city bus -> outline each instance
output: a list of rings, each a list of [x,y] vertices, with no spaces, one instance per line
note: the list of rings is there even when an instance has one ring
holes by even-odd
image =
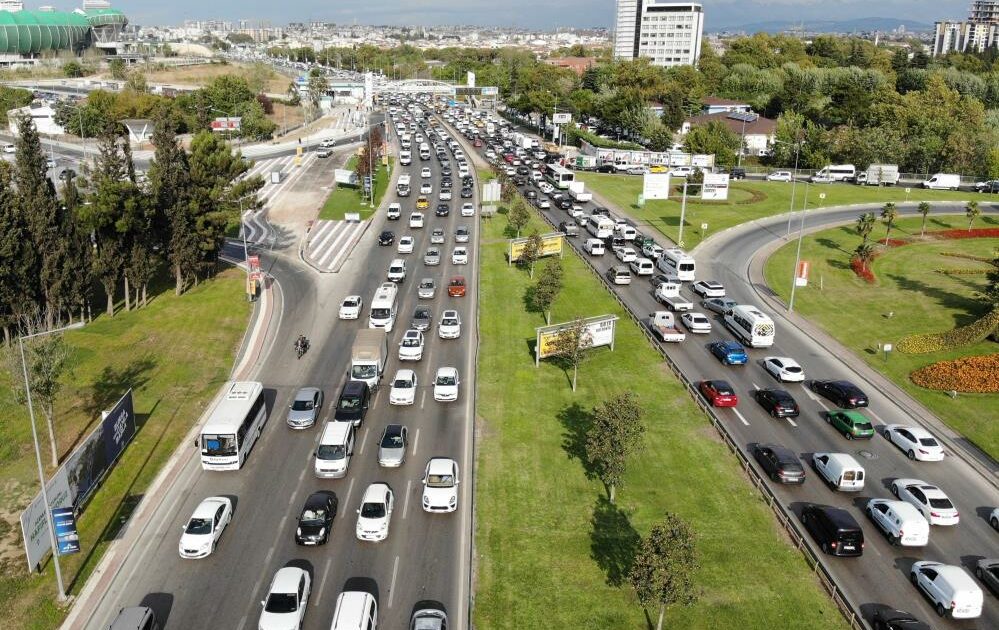
[[[548,181],[557,188],[562,189],[568,189],[570,184],[574,181],[574,172],[564,167],[557,164],[546,164],[544,174]]]
[[[260,435],[267,413],[262,383],[250,381],[244,382],[231,382],[226,383],[223,397],[214,408],[202,428],[198,439],[203,469],[208,470],[237,470],[241,468],[250,450]]]
[[[775,326],[773,320],[768,316],[762,313],[757,307],[750,305],[737,305],[724,315],[724,322],[727,328],[746,345],[753,348],[768,347],[773,346],[775,334]]]

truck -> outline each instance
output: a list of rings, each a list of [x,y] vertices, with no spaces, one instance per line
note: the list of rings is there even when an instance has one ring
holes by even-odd
[[[574,168],[578,170],[594,170],[597,166],[597,157],[589,155],[576,155],[574,163]]]
[[[569,183],[568,194],[574,200],[580,203],[585,203],[592,200],[592,193],[584,191],[584,182],[580,181],[573,181]]]
[[[858,173],[856,177],[856,183],[862,185],[893,186],[897,184],[899,179],[899,173],[898,166],[894,164],[871,164],[866,170]]]
[[[657,339],[663,342],[677,343],[685,340],[685,334],[676,327],[675,317],[672,312],[666,311],[656,311],[650,314],[646,323],[649,329]]]
[[[411,176],[408,174],[404,174],[399,177],[397,184],[397,192],[398,196],[403,197],[409,196],[411,191]]]
[[[654,295],[657,301],[665,305],[669,310],[676,311],[688,311],[693,309],[693,304],[688,300],[684,298],[680,295],[680,290],[681,284],[676,282],[664,282],[657,285]]]
[[[388,355],[387,348],[387,332],[383,329],[362,329],[357,332],[351,353],[350,379],[364,381],[372,388],[376,387],[383,375]]]

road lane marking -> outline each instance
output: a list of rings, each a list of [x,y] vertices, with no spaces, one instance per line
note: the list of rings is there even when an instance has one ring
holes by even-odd
[[[760,390],[760,388],[755,382],[753,383],[752,384],[754,389],[756,390]]]
[[[745,426],[749,426],[750,423],[746,420],[744,416],[735,408],[733,406],[732,411],[735,413]]]
[[[421,395],[420,409],[424,409],[426,398],[426,391],[424,390]]]
[[[388,608],[392,608],[393,604],[395,587],[399,563],[399,556],[396,556],[394,561],[391,582],[389,590],[389,597]]]
[[[412,482],[410,478],[407,482],[405,497],[404,503],[403,520],[405,520],[408,514],[408,510],[411,492]]]
[[[299,476],[299,482],[303,481],[306,470],[307,469],[303,467],[303,468]]]
[[[787,417],[785,418],[791,426],[796,427],[798,426],[796,422],[790,417]]]
[[[418,428],[416,432],[413,444],[413,454],[415,457],[418,447],[419,437],[420,433],[420,429]]]
[[[362,439],[360,447],[358,450],[358,455],[363,455],[364,448],[366,441],[367,438],[371,431],[365,430]]]
[[[327,561],[319,586],[319,592],[316,597],[315,604],[318,605],[321,600],[323,590],[327,576],[331,567],[332,561],[332,556]]]
[[[349,506],[349,501],[354,485],[355,478],[351,478],[351,479],[346,496],[344,500],[345,505]]]
[[[869,408],[865,408],[865,411],[871,415],[871,416],[877,420],[883,425],[887,424],[878,414],[873,411],[868,407]]]

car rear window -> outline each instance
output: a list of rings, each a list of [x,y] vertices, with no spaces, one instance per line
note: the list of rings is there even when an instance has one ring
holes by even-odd
[[[930,498],[929,503],[930,507],[940,509],[952,509],[953,505],[949,499],[943,498]]]

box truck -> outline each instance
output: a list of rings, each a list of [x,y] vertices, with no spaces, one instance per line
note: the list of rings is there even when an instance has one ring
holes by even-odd
[[[376,386],[383,375],[387,357],[387,334],[384,329],[362,329],[357,332],[351,354],[351,363],[350,376],[351,380],[365,381],[372,388]]]

